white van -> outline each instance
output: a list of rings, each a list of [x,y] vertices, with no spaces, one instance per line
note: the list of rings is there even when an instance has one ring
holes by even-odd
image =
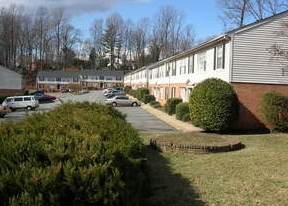
[[[14,96],[8,97],[3,101],[2,106],[6,106],[10,108],[13,111],[17,109],[24,109],[22,108],[29,110],[33,110],[39,107],[39,101],[34,98],[35,97],[31,95],[29,96]]]

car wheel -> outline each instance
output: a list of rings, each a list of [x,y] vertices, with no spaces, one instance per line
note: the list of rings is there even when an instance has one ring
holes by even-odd
[[[32,107],[31,106],[27,106],[27,110],[31,111],[32,109]]]
[[[135,102],[133,102],[132,105],[134,107],[135,107],[139,105]]]
[[[116,107],[117,105],[116,101],[115,103],[114,101],[112,104],[113,107]]]

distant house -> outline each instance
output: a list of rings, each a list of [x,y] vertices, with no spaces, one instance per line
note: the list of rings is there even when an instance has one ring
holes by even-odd
[[[46,71],[39,71],[36,78],[37,89],[47,91],[60,91],[66,89],[70,89],[78,91],[82,89],[100,89],[109,87],[113,87],[119,85],[123,85],[124,75],[122,71],[108,70],[87,70],[73,71],[51,70]]]
[[[287,48],[288,44],[288,36],[280,36],[283,31],[283,23],[288,23],[288,11],[276,15],[246,26],[239,29],[233,30],[199,45],[186,51],[148,66],[147,65],[124,76],[124,85],[129,85],[134,89],[141,87],[147,87],[150,91],[162,105],[171,97],[181,97],[184,101],[188,101],[190,92],[197,84],[206,79],[212,77],[219,78],[231,84],[236,92],[241,103],[240,116],[239,120],[235,126],[238,129],[258,129],[266,127],[260,111],[260,100],[265,93],[271,91],[278,91],[284,94],[288,94],[288,79],[287,58],[278,58],[271,53],[271,48],[276,45],[280,47]]]
[[[0,94],[10,95],[19,93],[23,92],[23,82],[22,75],[14,71],[9,69],[2,66],[0,66]]]

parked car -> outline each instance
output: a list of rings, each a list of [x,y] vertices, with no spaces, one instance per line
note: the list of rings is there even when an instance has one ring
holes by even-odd
[[[25,108],[28,110],[33,110],[39,107],[39,101],[35,99],[35,97],[31,95],[26,95],[28,96],[14,96],[8,97],[2,102],[2,106],[7,107],[8,107],[13,111],[17,109],[21,109]]]
[[[115,88],[107,88],[102,91],[104,95],[108,93],[116,90]]]
[[[0,118],[5,118],[3,117],[9,113],[11,113],[11,111],[9,107],[0,105]]]
[[[121,90],[114,90],[109,92],[105,94],[104,95],[108,98],[110,98],[114,96],[125,95],[125,92]]]
[[[63,89],[62,88],[61,93],[68,93],[73,91],[70,89]]]
[[[89,93],[89,90],[87,89],[83,89],[79,91],[79,94],[82,94]]]
[[[56,97],[51,95],[45,94],[40,97],[38,97],[38,99],[39,103],[52,102],[57,99]]]
[[[118,96],[114,96],[111,98],[106,99],[105,102],[106,105],[119,106],[140,106],[141,104],[141,102],[135,99],[129,99],[129,97],[122,95],[116,95]]]

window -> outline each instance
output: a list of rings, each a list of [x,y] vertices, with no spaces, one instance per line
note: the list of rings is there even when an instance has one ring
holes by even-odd
[[[116,80],[119,81],[122,79],[121,76],[116,76]]]
[[[104,76],[100,76],[99,78],[100,80],[104,80]]]
[[[170,66],[167,66],[165,72],[165,76],[168,77],[170,72]]]
[[[165,87],[165,100],[169,99],[169,87]]]
[[[171,89],[171,98],[174,98],[176,95],[176,89],[177,88],[173,87]]]
[[[199,53],[197,56],[197,67],[198,71],[206,71],[206,52],[202,52],[203,53]]]
[[[215,46],[214,55],[214,69],[222,69],[220,68],[224,69],[224,58],[225,46],[224,44],[216,47]]]
[[[24,97],[24,101],[31,101],[31,97]]]
[[[73,77],[73,82],[78,82],[78,78]]]
[[[171,63],[172,69],[172,76],[176,76],[176,71],[177,73],[176,68],[175,62],[173,62]]]
[[[188,73],[194,73],[194,54],[190,56],[189,55],[188,63],[189,61],[188,66]]]
[[[180,69],[180,74],[186,74],[186,66],[181,66]]]
[[[61,77],[56,77],[56,81],[59,82],[61,82]]]
[[[22,101],[24,99],[21,97],[18,97],[14,98],[14,101]]]
[[[44,76],[39,76],[38,79],[39,77],[39,81],[44,81]]]

